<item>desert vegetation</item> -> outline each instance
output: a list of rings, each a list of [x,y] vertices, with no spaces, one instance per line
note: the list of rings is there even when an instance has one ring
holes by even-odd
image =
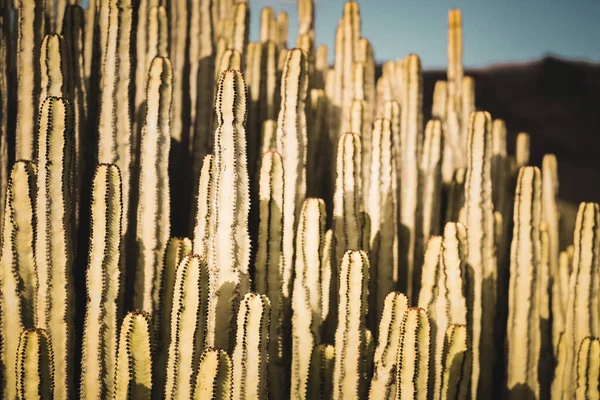
[[[298,41],[289,44],[289,16],[269,8],[250,10],[248,2],[228,0],[91,0],[85,10],[75,1],[0,0],[0,213],[2,225],[0,269],[0,387],[4,399],[426,399],[598,399],[600,395],[600,205],[582,202],[574,222],[558,205],[558,159],[548,153],[539,167],[530,164],[530,135],[520,132],[515,149],[508,149],[505,122],[476,107],[474,79],[463,73],[462,14],[455,8],[448,12],[448,78],[436,82],[430,120],[424,122],[422,64],[416,53],[386,63],[377,79],[373,45],[361,33],[360,7],[354,0],[344,3],[333,49],[316,45],[314,0],[298,0]],[[249,12],[260,13],[260,41],[249,42]]]

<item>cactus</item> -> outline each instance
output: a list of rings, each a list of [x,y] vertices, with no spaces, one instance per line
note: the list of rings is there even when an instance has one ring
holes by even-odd
[[[522,132],[517,135],[516,144],[516,167],[519,168],[529,165],[530,153],[530,135],[524,132]]]
[[[523,391],[531,393],[538,398],[540,391],[537,365],[540,356],[541,338],[539,322],[532,324],[531,319],[535,321],[539,318],[540,306],[538,270],[541,266],[541,248],[540,235],[541,213],[541,171],[535,167],[525,167],[520,170],[517,186],[515,203],[513,239],[511,249],[511,263],[509,295],[509,313],[508,318],[507,341],[508,350],[507,387],[510,393],[515,396],[523,396]]]
[[[292,357],[291,380],[291,398],[305,399],[309,398],[308,387],[311,354],[305,349],[313,349],[320,341],[322,293],[321,280],[326,214],[324,201],[320,199],[308,198],[304,203],[301,213],[299,222],[296,245],[296,258],[292,308],[293,312],[292,323]]]
[[[561,251],[559,257],[558,266],[556,272],[552,274],[552,315],[553,319],[552,324],[553,349],[555,349],[555,357],[558,346],[558,340],[561,334],[565,332],[565,325],[566,309],[568,302],[569,284],[571,273],[574,248],[572,244],[565,251]]]
[[[278,42],[280,49],[287,48],[288,43],[289,27],[289,15],[284,10],[277,15],[276,23],[278,28]]]
[[[467,262],[473,270],[473,278],[472,282],[474,293],[472,315],[469,322],[472,327],[471,346],[473,354],[472,382],[472,395],[487,396],[491,393],[491,376],[489,372],[493,364],[493,325],[495,311],[496,263],[494,240],[494,222],[492,196],[491,169],[491,116],[486,112],[476,112],[471,115],[468,139],[468,166],[465,187],[465,227],[469,233]]]
[[[225,351],[211,348],[206,348],[202,354],[199,363],[198,370],[194,378],[195,386],[193,396],[194,400],[212,399],[217,400],[231,400],[232,370],[231,359]]]
[[[365,330],[367,308],[369,273],[370,268],[366,252],[360,250],[356,251],[349,250],[344,254],[340,268],[338,324],[335,334],[335,353],[333,399],[358,399],[365,396],[367,387],[362,365],[367,346]]]
[[[399,334],[404,315],[409,306],[409,300],[404,294],[393,292],[386,296],[382,315],[379,326],[379,331],[378,344],[375,350],[374,357],[374,374],[371,384],[369,396],[369,400],[383,399],[387,399],[396,394],[396,378],[397,356],[401,343],[401,338]]]
[[[57,391],[55,380],[56,373],[54,368],[53,351],[52,344],[48,332],[42,329],[30,328],[23,331],[20,335],[18,346],[16,353],[16,396],[19,400],[32,399],[53,399]]]
[[[430,339],[431,335],[429,319],[426,311],[420,308],[409,308],[404,314],[402,324],[400,330],[401,341],[397,356],[396,385],[396,399],[428,399],[428,392]]]
[[[600,243],[600,207],[595,203],[582,203],[579,207],[574,235],[574,247],[571,276],[569,285],[565,319],[565,352],[563,360],[560,356],[557,368],[564,370],[564,377],[556,374],[552,386],[552,393],[561,393],[561,398],[572,398],[576,388],[576,352],[579,345],[586,336],[599,336],[599,318],[598,297],[600,293],[598,286],[598,279]]]
[[[447,74],[449,107],[454,110],[460,110],[460,103],[464,71],[463,72],[462,21],[461,11],[457,9],[451,9],[448,14],[448,67]]]
[[[375,121],[372,138],[372,155],[370,169],[370,176],[371,182],[368,195],[365,202],[372,226],[370,237],[371,259],[372,270],[371,277],[371,297],[376,299],[373,303],[371,315],[378,317],[383,309],[385,299],[396,287],[398,283],[398,225],[398,198],[396,161],[394,149],[395,145],[391,122],[382,118]],[[377,325],[376,321],[373,325]]]
[[[21,332],[25,326],[29,328],[34,326],[35,299],[37,283],[33,245],[35,220],[35,203],[36,165],[27,161],[18,161],[13,167],[7,189],[2,236],[2,254],[0,260],[0,282],[2,286],[0,305],[1,368],[3,381],[4,395],[8,398],[15,398],[17,391],[17,373],[15,369],[17,364],[17,350],[19,343],[19,336],[14,332]]]
[[[209,245],[213,231],[212,221],[214,192],[215,184],[215,159],[214,155],[207,155],[204,159],[201,172],[199,178],[197,198],[197,205],[195,215],[195,222],[193,236],[193,253],[207,258],[209,254]]]
[[[466,325],[450,325],[446,331],[442,360],[443,369],[440,375],[436,375],[436,379],[441,380],[441,391],[434,393],[437,399],[438,393],[441,400],[458,399],[469,399],[470,384],[471,352],[468,346],[467,329]]]
[[[113,399],[122,400],[131,398],[142,399],[149,399],[152,389],[152,342],[150,316],[147,312],[136,310],[127,314],[123,321],[119,336],[117,366],[115,377],[114,386],[115,394]]]
[[[232,355],[233,369],[233,399],[250,399],[267,398],[268,392],[268,362],[269,330],[271,310],[271,305],[267,296],[248,293],[244,297],[240,304],[237,319],[237,328],[236,345]]]
[[[60,398],[69,396],[72,378],[72,357],[73,302],[72,269],[74,258],[73,249],[71,197],[72,191],[73,129],[73,118],[70,105],[64,98],[48,97],[40,111],[37,184],[36,203],[37,220],[35,230],[35,259],[38,281],[36,298],[36,325],[48,331],[53,343],[56,384],[55,396]],[[62,229],[56,229],[55,223],[62,223]]]
[[[118,303],[122,285],[121,267],[122,209],[122,193],[120,172],[116,165],[102,164],[97,167],[92,188],[91,227],[89,250],[89,257],[86,281],[88,297],[84,327],[84,333],[82,351],[82,368],[80,394],[81,398],[91,398],[112,397],[114,393],[113,379],[116,371],[119,312]]]
[[[206,319],[209,301],[212,295],[211,285],[213,281],[205,260],[197,256],[185,256],[177,268],[171,315],[171,327],[166,374],[166,382],[165,397],[171,399],[190,398],[194,387],[192,380],[195,371],[198,367],[204,345],[207,328]]]
[[[600,339],[587,337],[582,340],[578,353],[576,369],[577,376],[575,396],[576,399],[596,399],[600,398],[600,391],[598,384],[600,377],[600,370],[599,366],[600,356]]]
[[[63,37],[58,34],[45,35],[42,42],[40,53],[41,88],[40,97],[41,103],[38,105],[41,106],[45,99],[50,96],[59,97],[67,97],[69,94],[69,73],[65,46]]]
[[[147,101],[145,122],[142,131],[140,150],[139,201],[137,213],[136,241],[138,246],[137,265],[134,299],[134,306],[151,313],[155,312],[158,306],[159,291],[162,274],[162,263],[170,232],[169,217],[169,204],[168,153],[170,146],[170,134],[171,128],[170,119],[172,92],[172,70],[170,60],[157,56],[151,64],[147,88]]]
[[[333,345],[324,344],[320,344],[313,349],[310,367],[307,394],[308,392],[308,398],[318,400],[332,399],[333,381],[333,373],[335,358],[335,350]]]
[[[277,25],[273,8],[269,7],[265,7],[261,10],[260,17],[260,42],[263,43],[271,41],[275,42],[278,40],[278,36]]]
[[[259,236],[256,260],[255,291],[260,294],[266,295],[271,301],[271,315],[269,353],[269,372],[270,382],[269,393],[278,399],[284,395],[282,382],[284,376],[282,346],[282,317],[282,268],[284,264],[282,233],[283,215],[284,181],[283,162],[278,152],[268,152],[263,155],[259,186]]]

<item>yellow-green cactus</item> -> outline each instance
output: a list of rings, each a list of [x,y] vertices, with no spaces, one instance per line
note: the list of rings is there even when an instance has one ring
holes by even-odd
[[[231,400],[232,392],[232,363],[230,357],[225,351],[206,347],[200,359],[198,369],[194,377],[195,386],[193,396],[193,400],[202,400],[206,399],[217,400]]]
[[[164,254],[170,234],[170,221],[168,162],[168,154],[170,147],[172,87],[172,69],[169,59],[157,56],[151,64],[147,86],[147,94],[146,115],[140,143],[140,168],[136,234],[136,240],[138,249],[134,301],[134,306],[151,313],[157,310],[160,292]]]
[[[124,400],[133,398],[138,399],[150,399],[153,381],[152,376],[153,371],[152,356],[152,338],[151,317],[147,312],[136,310],[126,315],[121,326],[119,338],[118,349],[117,369],[115,375],[114,388],[115,392],[114,397],[115,400]]]
[[[448,67],[447,71],[449,107],[454,110],[459,111],[462,88],[463,77],[464,75],[463,62],[462,18],[460,9],[451,9],[448,14],[448,47],[447,51],[448,57]]]
[[[35,204],[36,165],[28,161],[17,161],[13,167],[7,190],[2,236],[2,253],[0,259],[0,281],[1,287],[0,310],[1,364],[3,393],[6,398],[15,398],[17,391],[17,373],[15,369],[17,364],[17,350],[19,342],[18,333],[22,331],[24,327],[30,328],[34,326],[34,318],[37,277],[35,269],[34,248]]]
[[[541,201],[541,171],[536,167],[525,167],[520,170],[517,185],[514,212],[514,226],[511,250],[508,321],[507,334],[508,361],[507,366],[507,388],[512,397],[525,398],[532,394],[538,398],[540,391],[538,376],[538,362],[540,355],[541,340],[539,320],[540,304],[538,271],[541,267],[541,244],[540,230],[542,206]]]
[[[41,84],[40,99],[40,107],[46,98],[51,96],[58,97],[69,97],[69,75],[67,58],[64,40],[62,36],[58,34],[45,35],[41,44],[40,57]]]
[[[296,244],[296,254],[295,273],[292,304],[292,356],[291,379],[291,398],[300,399],[309,398],[308,387],[311,355],[306,349],[312,349],[320,342],[322,293],[321,279],[326,217],[325,204],[322,199],[308,198],[304,203],[300,216]]]
[[[282,349],[283,343],[282,321],[283,317],[282,300],[282,268],[284,264],[282,231],[283,217],[284,181],[283,163],[279,153],[271,151],[263,154],[259,186],[259,217],[258,246],[255,264],[256,268],[254,286],[256,292],[267,296],[271,302],[271,316],[269,352],[269,393],[276,398],[284,396],[283,386],[284,370]]]
[[[216,172],[215,167],[215,159],[214,155],[207,155],[204,159],[199,178],[195,219],[195,224],[193,234],[193,252],[199,256],[207,258],[209,254],[209,244],[213,233],[212,216],[214,206],[213,204]]]
[[[561,334],[565,332],[565,320],[568,301],[570,278],[572,269],[572,265],[574,246],[572,245],[565,250],[560,252],[556,273],[552,273],[552,325],[553,347],[556,357],[556,352],[558,348],[558,340]]]
[[[271,303],[266,296],[248,292],[241,301],[237,317],[237,324],[236,345],[232,355],[233,369],[233,399],[263,399],[268,397],[268,364],[269,330],[271,310]]]
[[[278,42],[280,49],[287,48],[288,43],[289,29],[289,15],[284,11],[278,13],[276,21],[278,29]]]
[[[91,227],[88,264],[86,280],[87,301],[82,348],[82,369],[80,387],[80,397],[87,399],[107,397],[114,397],[114,377],[116,369],[119,314],[119,297],[123,295],[122,290],[121,258],[122,234],[122,192],[120,171],[116,165],[102,164],[96,168],[91,197]]]
[[[183,258],[177,269],[170,322],[171,327],[166,375],[165,398],[174,399],[191,397],[194,387],[192,379],[195,371],[198,367],[204,346],[207,329],[207,320],[209,301],[212,295],[212,284],[214,280],[211,276],[206,260],[194,255],[190,255]]]
[[[485,397],[491,395],[492,368],[494,351],[493,344],[496,301],[496,266],[493,205],[492,199],[491,162],[492,151],[491,128],[491,118],[488,112],[476,112],[471,115],[468,139],[468,164],[465,188],[465,226],[469,234],[467,262],[473,270],[473,294],[472,317],[468,317],[472,328],[471,345],[473,354],[472,385],[472,394]]]
[[[338,323],[335,335],[335,351],[333,399],[356,399],[363,398],[367,393],[367,384],[363,368],[364,358],[367,348],[365,324],[368,304],[369,261],[366,252],[359,250],[348,250],[344,255],[340,265]]]
[[[424,400],[428,399],[429,370],[430,366],[429,357],[430,351],[430,340],[431,334],[429,318],[426,311],[420,308],[409,308],[404,314],[400,332],[401,340],[397,355],[396,380],[396,399],[415,399]]]
[[[443,121],[445,120],[448,107],[448,82],[444,80],[439,80],[435,82],[432,100],[432,118],[438,119]]]
[[[48,331],[53,343],[56,384],[55,396],[66,399],[71,391],[73,354],[72,350],[73,328],[73,301],[74,295],[72,278],[74,257],[72,245],[72,204],[73,144],[73,116],[69,102],[62,98],[50,97],[44,103],[40,111],[36,205],[37,220],[35,230],[35,257],[38,277],[35,325]],[[57,229],[56,224],[62,224],[62,229]]]
[[[516,167],[519,168],[529,165],[530,157],[530,137],[528,133],[522,132],[517,135],[516,142],[516,149],[515,153],[516,157]]]
[[[582,341],[578,351],[578,355],[576,365],[576,371],[577,375],[575,397],[577,400],[600,399],[600,391],[598,383],[600,380],[600,339],[596,338],[586,337]]]
[[[54,399],[56,395],[57,389],[55,381],[56,372],[54,366],[53,351],[52,344],[48,332],[42,329],[30,328],[23,331],[20,335],[18,346],[16,353],[16,378],[17,392],[15,398],[22,400],[34,399],[47,400]]]
[[[277,42],[278,36],[277,25],[273,8],[269,7],[265,7],[261,10],[260,17],[260,42],[264,43],[270,41]]]
[[[434,393],[434,398],[438,398],[441,400],[448,400],[452,399],[465,400],[471,398],[470,393],[471,366],[472,362],[471,355],[471,351],[468,345],[468,328],[464,325],[457,325],[453,324],[448,327],[446,331],[442,357],[442,366],[441,375],[436,375],[436,379],[440,380],[441,383],[440,392]]]
[[[374,373],[370,388],[369,400],[386,399],[394,397],[396,393],[396,376],[397,356],[401,341],[400,330],[405,312],[409,309],[409,300],[405,295],[397,292],[391,292],[386,296],[382,314],[379,326],[378,344],[375,350],[374,357]]]

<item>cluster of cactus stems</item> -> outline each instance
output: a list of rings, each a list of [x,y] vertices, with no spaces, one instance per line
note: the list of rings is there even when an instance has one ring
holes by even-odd
[[[0,1],[0,386],[5,399],[382,399],[592,399],[600,397],[600,205],[582,202],[574,222],[560,209],[557,157],[547,153],[540,167],[531,165],[529,134],[517,133],[514,155],[508,155],[506,123],[475,106],[475,80],[463,73],[462,14],[454,8],[448,14],[448,74],[435,84],[430,121],[423,121],[423,67],[418,54],[385,63],[376,81],[374,48],[362,34],[358,2],[346,1],[332,51],[315,41],[315,0],[298,0],[298,34],[295,48],[289,45],[289,16],[264,7],[260,15],[260,39],[249,41],[250,5],[244,0],[90,0],[85,10],[75,1]],[[572,237],[564,229],[575,225]]]

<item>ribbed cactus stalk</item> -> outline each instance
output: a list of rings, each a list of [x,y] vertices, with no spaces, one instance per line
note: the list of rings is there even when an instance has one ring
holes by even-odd
[[[475,81],[473,77],[469,76],[463,76],[461,94],[461,98],[460,113],[456,113],[459,118],[461,142],[463,146],[468,140],[469,123],[471,114],[476,111],[475,100]]]
[[[538,362],[540,355],[541,339],[539,322],[540,318],[540,304],[538,271],[541,267],[541,248],[540,235],[541,213],[541,173],[537,167],[526,167],[520,169],[516,192],[514,212],[514,225],[511,252],[509,296],[509,309],[507,333],[508,360],[507,369],[507,389],[512,396],[525,398],[532,394],[538,398],[540,389],[538,381]]]
[[[150,399],[153,381],[152,378],[153,369],[152,358],[152,339],[151,316],[146,312],[137,310],[127,314],[121,326],[119,338],[117,366],[114,385],[115,391],[114,399],[119,400],[132,399]]]
[[[366,352],[366,317],[368,305],[369,260],[366,253],[359,250],[345,252],[341,262],[339,284],[339,306],[338,323],[335,335],[335,354],[333,399],[357,399],[362,398],[366,395],[367,385],[364,374],[363,365]]]
[[[600,398],[600,391],[598,383],[600,380],[600,338],[585,337],[582,341],[578,351],[576,370],[577,376],[575,396],[576,400],[592,399],[596,399]]]
[[[39,105],[39,95],[41,75],[39,65],[41,43],[45,33],[44,12],[43,4],[35,0],[18,0],[16,7],[17,14],[16,19],[17,38],[16,65],[17,76],[16,83],[17,88],[16,123],[16,159],[23,159],[34,160],[36,153],[36,128]]]
[[[421,308],[409,308],[404,314],[402,324],[400,330],[401,341],[397,356],[396,383],[396,399],[416,399],[423,400],[428,399],[429,370],[430,366],[429,360],[431,331],[429,318],[427,312]]]
[[[217,58],[217,67],[215,71],[215,75],[218,82],[221,75],[225,72],[229,70],[242,70],[243,59],[242,54],[238,51],[234,49],[226,49],[221,56]]]
[[[36,165],[28,161],[18,161],[13,167],[7,189],[2,236],[2,254],[0,260],[0,281],[1,287],[0,310],[1,364],[3,393],[8,398],[15,398],[17,391],[16,379],[17,351],[19,340],[18,333],[22,331],[24,327],[34,327],[35,295],[37,284],[33,246],[34,240],[35,212],[34,204],[35,200]]]
[[[99,101],[98,128],[98,161],[102,163],[110,163],[115,164],[119,167],[122,179],[123,195],[123,235],[127,234],[129,227],[128,221],[130,196],[132,121],[130,113],[131,107],[130,95],[131,61],[131,42],[133,18],[133,8],[131,0],[109,0],[108,5],[110,11],[108,20],[106,44],[102,43],[105,49],[105,55],[102,67]]]
[[[138,246],[137,263],[134,297],[134,306],[152,313],[157,310],[160,292],[164,254],[170,233],[170,217],[168,163],[168,154],[170,147],[172,87],[172,69],[169,59],[157,56],[153,61],[150,69],[147,87],[147,96],[146,115],[142,132],[140,150],[140,168],[136,236],[136,241]]]
[[[292,359],[291,382],[291,398],[298,399],[304,399],[309,398],[308,387],[311,355],[306,349],[312,349],[320,342],[322,293],[321,279],[326,217],[325,203],[322,199],[308,198],[304,203],[300,217],[296,242],[296,252],[295,275],[292,306],[293,313],[292,322]]]
[[[230,400],[232,393],[232,363],[230,357],[225,351],[211,348],[206,348],[201,356],[197,372],[194,377],[195,387],[193,395],[193,400],[202,400],[206,399],[219,400]]]
[[[280,49],[287,48],[288,44],[289,28],[289,16],[287,12],[283,11],[278,13],[276,21],[278,29],[278,42]]]
[[[40,107],[46,98],[51,96],[60,97],[67,97],[70,95],[69,91],[69,75],[66,48],[63,37],[58,34],[45,35],[41,45],[40,56],[41,86],[40,97]]]
[[[530,137],[528,133],[522,132],[517,135],[516,142],[516,152],[515,150],[516,164],[517,168],[521,168],[521,167],[529,165],[530,157]]]
[[[248,293],[244,297],[240,304],[237,319],[237,328],[236,345],[232,355],[233,367],[233,399],[266,399],[268,395],[268,364],[269,330],[271,310],[271,304],[267,296]]]
[[[276,398],[284,397],[284,380],[282,321],[283,317],[282,300],[282,268],[284,264],[282,231],[283,217],[284,179],[283,162],[279,153],[271,151],[263,154],[259,185],[259,216],[258,249],[255,263],[256,267],[254,286],[256,292],[267,296],[271,302],[271,315],[269,353],[269,393]]]
[[[213,233],[210,245],[209,266],[217,270],[216,298],[211,307],[209,318],[209,328],[207,345],[225,349],[229,348],[230,331],[234,322],[234,313],[236,290],[240,290],[242,295],[250,290],[249,262],[250,254],[250,240],[248,232],[249,198],[249,180],[246,159],[246,134],[244,126],[246,114],[246,86],[240,71],[228,70],[222,74],[219,80],[215,105],[217,120],[217,127],[215,133],[215,181],[212,219]],[[218,311],[220,305],[225,308]]]
[[[195,224],[193,234],[193,252],[199,256],[207,258],[209,254],[209,245],[213,231],[212,221],[214,192],[216,175],[214,154],[205,156],[199,178],[195,219]]]
[[[248,44],[249,30],[250,21],[248,3],[244,1],[238,1],[234,6],[232,13],[233,17],[233,31],[230,40],[230,47],[238,51],[243,55],[245,55]]]
[[[566,308],[568,304],[569,288],[572,265],[574,246],[572,245],[565,250],[560,252],[558,260],[558,266],[556,272],[552,274],[552,330],[553,346],[555,357],[558,347],[558,340],[561,334],[565,332],[565,326]]]
[[[419,155],[421,151],[423,130],[422,123],[422,93],[423,89],[421,63],[420,58],[416,55],[409,55],[405,60],[405,71],[403,72],[404,90],[402,102],[401,133],[401,140],[402,152],[400,168],[400,225],[400,253],[403,257],[401,264],[403,275],[399,281],[406,281],[406,292],[410,298],[418,293],[418,287],[421,283],[413,278],[413,272],[415,268],[414,259],[417,250],[415,246],[416,236],[419,230],[420,220],[418,212],[419,179],[418,175]]]
[[[552,389],[553,393],[561,393],[561,398],[565,399],[572,398],[576,388],[576,367],[577,351],[583,339],[589,336],[597,337],[600,333],[600,322],[599,302],[600,290],[599,286],[600,252],[600,207],[595,203],[582,203],[579,207],[574,235],[574,249],[565,320],[565,351],[564,365],[560,365],[560,356],[558,368],[564,369],[564,377],[555,375]],[[562,383],[558,380],[562,379]]]
[[[36,325],[48,331],[53,343],[56,378],[55,396],[66,399],[69,395],[72,379],[72,352],[71,347],[73,331],[73,304],[72,267],[74,261],[72,227],[72,203],[73,117],[70,105],[64,98],[49,97],[44,103],[40,111],[36,205],[35,254],[38,281],[36,307]],[[55,224],[63,224],[59,229]]]
[[[359,7],[357,1],[347,1],[344,5],[343,15],[338,26],[341,35],[340,40],[336,37],[336,47],[335,68],[337,72],[336,80],[338,87],[334,104],[342,110],[346,110],[349,104],[354,98],[354,92],[352,72],[353,64],[357,60],[358,44],[360,38],[361,22]]]
[[[324,322],[330,318],[330,313],[331,309],[330,305],[332,300],[337,299],[337,294],[332,292],[337,290],[337,286],[332,285],[333,272],[333,268],[337,268],[337,265],[334,265],[333,253],[334,245],[335,247],[333,230],[329,229],[325,234],[323,252],[323,256],[321,264],[321,302],[322,300],[321,309],[321,321]],[[338,281],[333,281],[334,283]]]
[[[169,58],[172,64],[173,74],[172,127],[171,137],[173,142],[173,150],[170,156],[176,166],[180,168],[184,165],[187,154],[185,147],[189,138],[190,128],[189,122],[190,112],[189,106],[190,100],[190,96],[187,85],[189,85],[189,75],[186,74],[190,67],[190,61],[188,57],[188,37],[190,26],[189,6],[190,2],[186,0],[173,0],[170,5],[169,9],[170,25],[169,23],[170,35]]]
[[[439,80],[435,82],[432,101],[433,101],[432,108],[432,118],[437,119],[444,121],[448,110],[448,82],[444,80]]]
[[[321,45],[316,48],[315,63],[315,78],[312,83],[313,87],[320,89],[325,89],[327,84],[327,75],[329,70],[328,49],[327,45]],[[328,98],[332,98],[329,95]]]
[[[196,256],[186,256],[178,266],[175,282],[170,323],[171,327],[166,375],[166,382],[165,397],[171,399],[190,398],[193,391],[194,385],[192,380],[194,373],[198,367],[204,345],[207,327],[208,304],[212,294],[211,285],[213,281],[206,260]]]
[[[56,374],[54,366],[54,358],[52,344],[50,336],[46,330],[30,328],[23,331],[20,335],[16,357],[15,369],[17,389],[16,397],[20,400],[33,399],[49,400],[54,399],[58,388],[56,387],[54,379]]]
[[[91,201],[91,228],[89,248],[89,256],[86,281],[87,300],[82,351],[82,370],[80,386],[80,396],[85,399],[102,398],[111,398],[114,394],[114,380],[117,358],[117,344],[119,317],[119,298],[122,294],[121,256],[122,222],[122,193],[120,172],[116,165],[101,164],[96,170],[93,183]]]
[[[433,119],[426,124],[424,144],[420,162],[420,205],[421,209],[420,236],[416,237],[415,274],[414,279],[421,279],[419,272],[422,258],[423,250],[427,245],[428,239],[431,235],[440,235],[441,213],[440,202],[442,186],[442,177],[441,172],[443,152],[444,147],[441,121]]]
[[[277,120],[265,120],[262,125],[261,132],[261,138],[262,142],[261,147],[261,153],[263,154],[269,151],[276,151],[277,145],[277,138],[276,134],[277,128]]]
[[[369,192],[365,202],[366,209],[371,221],[370,245],[371,253],[371,288],[370,293],[371,299],[376,299],[372,303],[370,315],[379,318],[388,294],[396,289],[398,282],[398,206],[397,167],[395,153],[395,145],[391,122],[384,119],[377,119],[374,125],[372,139],[372,155],[370,168],[370,179]],[[373,320],[372,326],[377,326],[377,321]]]
[[[329,137],[327,129],[327,116],[328,100],[325,93],[322,89],[311,89],[308,97],[307,114],[307,171],[311,171],[306,175],[307,183],[307,195],[312,196],[322,196],[325,198],[330,198],[323,190],[323,184],[324,180],[329,178],[330,152],[330,147]]]
[[[460,110],[460,102],[462,89],[462,85],[464,73],[463,66],[463,50],[462,27],[462,18],[460,9],[451,9],[448,14],[448,68],[447,72],[448,88],[448,98],[451,109],[458,111]]]
[[[277,127],[277,151],[281,154],[283,161],[285,187],[283,212],[285,216],[283,228],[283,252],[285,261],[283,271],[283,297],[289,302],[291,298],[293,261],[294,257],[294,240],[299,213],[306,194],[307,133],[306,126],[305,101],[307,96],[308,82],[308,68],[306,55],[300,49],[293,49],[287,55],[281,78],[281,104]]]
[[[378,344],[375,350],[374,357],[374,373],[370,389],[369,400],[388,399],[396,395],[396,367],[398,350],[399,350],[402,338],[399,334],[404,315],[409,307],[409,300],[405,295],[397,292],[391,292],[386,296],[379,326]]]
[[[333,375],[335,356],[335,349],[333,345],[325,344],[319,344],[313,349],[310,369],[310,373],[307,392],[310,399],[322,400],[331,399],[332,397],[333,383]]]
[[[274,11],[272,7],[265,7],[261,9],[260,18],[260,42],[264,43],[271,41],[277,41],[278,36],[276,20]]]
[[[488,112],[476,112],[471,115],[468,139],[468,164],[465,188],[465,226],[469,234],[467,263],[473,270],[473,309],[469,321],[473,330],[471,341],[473,355],[472,396],[491,396],[491,386],[493,358],[493,348],[494,324],[496,301],[495,297],[496,285],[496,266],[491,173],[492,142],[491,137],[491,118]]]
[[[543,157],[542,164],[542,218],[546,226],[548,235],[548,250],[550,274],[555,277],[558,272],[558,266],[560,250],[559,247],[559,218],[556,200],[559,188],[558,171],[558,164],[555,154],[547,154]],[[559,332],[554,331],[553,336],[557,336]]]
[[[361,37],[358,42],[358,47],[356,61],[362,64],[364,68],[363,88],[364,94],[364,100],[367,102],[369,110],[369,114],[368,114],[372,121],[376,105],[376,95],[375,72],[375,63],[374,50],[372,44],[368,39]]]
[[[315,8],[314,0],[299,0],[298,3],[298,36],[305,35],[309,35],[314,41],[314,34],[315,36],[314,27]]]
[[[435,398],[442,400],[458,399],[465,400],[470,398],[471,360],[471,351],[468,345],[468,328],[464,325],[453,325],[448,326],[446,331],[443,351],[442,356],[442,368],[441,375],[435,375],[441,382],[440,392],[434,393]]]
[[[187,238],[179,238],[175,237],[170,239],[165,252],[165,257],[163,270],[160,303],[159,309],[154,318],[153,328],[155,343],[156,354],[155,363],[155,375],[154,394],[159,397],[164,395],[164,386],[166,381],[167,361],[171,340],[172,312],[176,289],[180,291],[181,287],[176,287],[176,282],[179,266],[186,256],[192,254],[192,242]],[[201,282],[202,285],[210,284],[210,282]]]
[[[396,175],[399,175],[399,170],[401,167],[401,162],[403,154],[402,152],[401,119],[401,108],[399,103],[395,100],[387,100],[382,104],[381,117],[390,121],[392,131],[394,146],[396,169]]]
[[[492,179],[493,201],[495,210],[499,211],[504,214],[508,212],[507,208],[509,205],[509,196],[506,195],[509,190],[508,184],[509,180],[508,174],[507,147],[506,140],[507,130],[505,122],[500,119],[494,119],[492,125]]]

